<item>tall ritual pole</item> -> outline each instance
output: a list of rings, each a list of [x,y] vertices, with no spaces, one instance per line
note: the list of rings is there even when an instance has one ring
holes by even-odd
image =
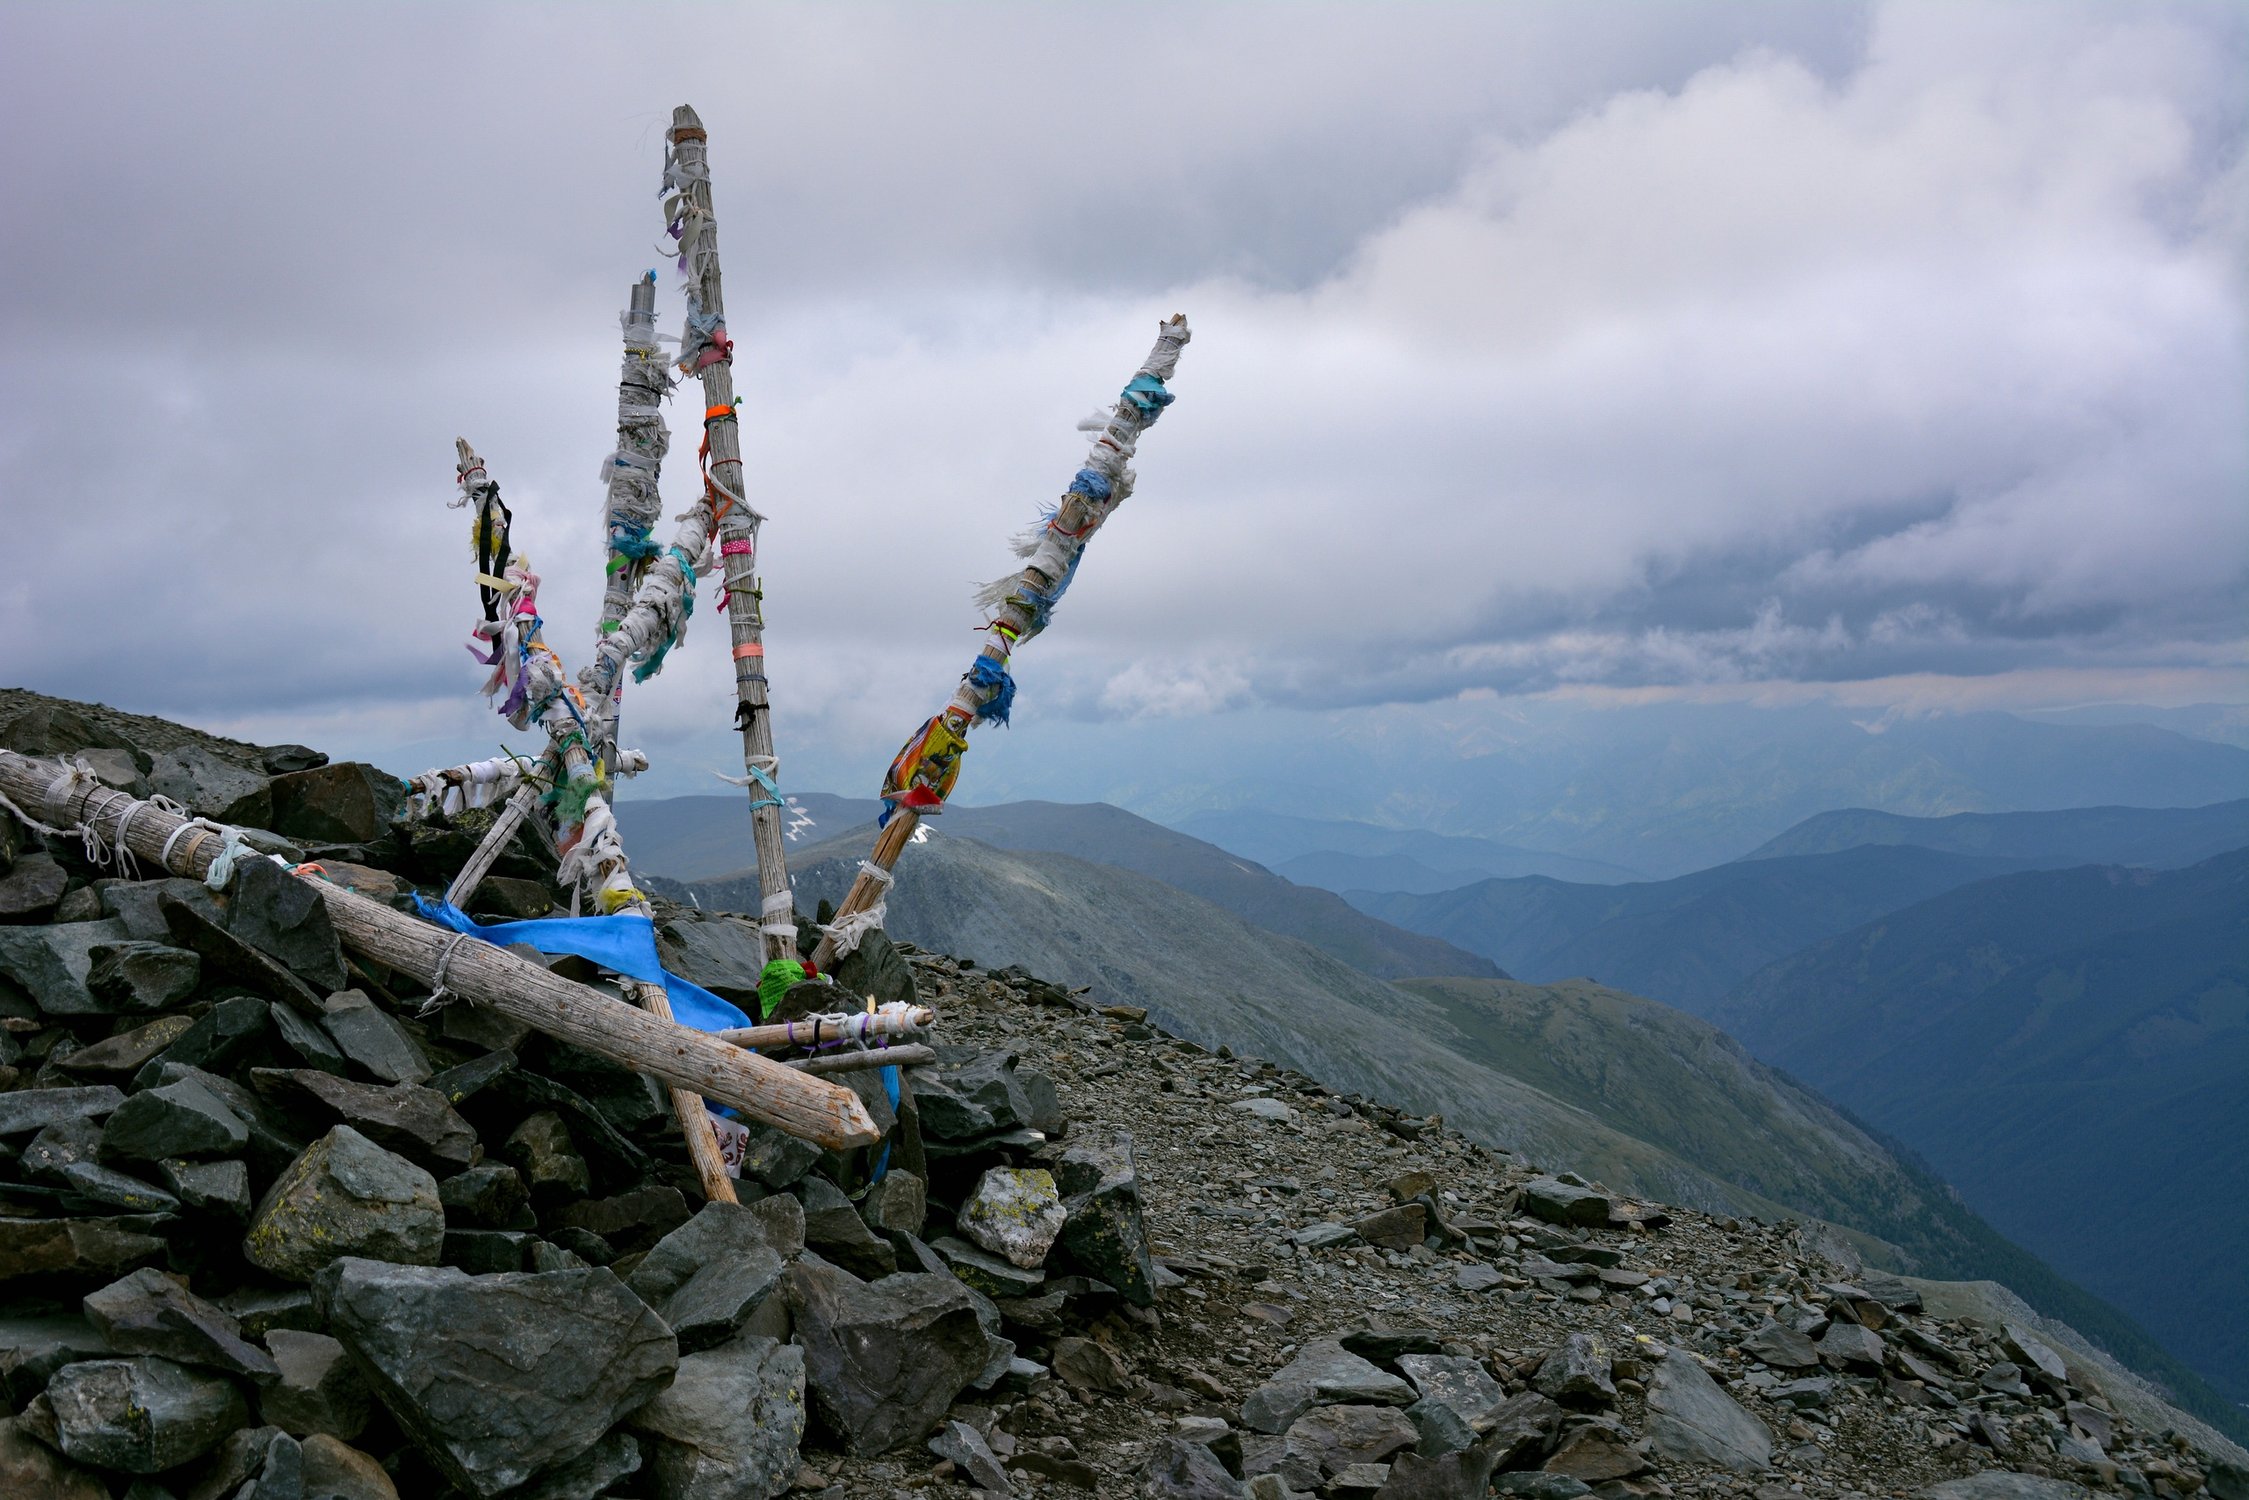
[[[761,894],[760,928],[767,960],[796,957],[796,933],[782,828],[783,808],[769,707],[760,588],[756,572],[757,533],[763,517],[747,502],[731,359],[734,345],[727,337],[705,128],[691,106],[675,108],[665,175],[667,222],[678,236],[687,285],[687,310],[679,357],[679,370],[700,379],[704,398],[705,487],[715,520],[729,617],[736,696],[735,723],[741,736]]]
[[[947,706],[917,729],[895,757],[883,784],[884,821],[874,847],[822,937],[813,959],[821,968],[854,947],[866,931],[880,926],[894,866],[924,812],[939,812],[958,775],[972,724],[1007,721],[1016,689],[1007,668],[1013,649],[1042,631],[1073,578],[1092,535],[1132,492],[1135,475],[1128,465],[1139,436],[1174,399],[1166,385],[1191,334],[1184,315],[1160,323],[1156,343],[1111,410],[1080,424],[1094,435],[1088,456],[1045,524],[1021,538],[1017,549],[1026,566],[985,588],[978,600],[992,611],[985,643]]]

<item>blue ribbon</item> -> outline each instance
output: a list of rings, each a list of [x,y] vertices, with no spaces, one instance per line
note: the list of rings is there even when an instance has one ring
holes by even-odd
[[[1121,394],[1136,407],[1145,425],[1154,423],[1163,408],[1175,401],[1175,395],[1166,389],[1161,379],[1152,375],[1135,375]]]
[[[677,1021],[694,1029],[709,1032],[750,1026],[750,1018],[730,1002],[662,968],[651,918],[635,913],[567,918],[549,918],[483,924],[447,902],[430,900],[416,893],[416,911],[438,925],[499,945],[524,943],[543,953],[575,955],[643,983],[662,983]]]

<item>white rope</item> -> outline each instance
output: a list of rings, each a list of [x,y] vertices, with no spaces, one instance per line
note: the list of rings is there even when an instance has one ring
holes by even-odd
[[[761,907],[761,914],[767,916],[792,914],[794,909],[793,893],[789,891],[780,891],[764,898]]]
[[[772,922],[770,923],[761,923],[758,930],[766,936],[794,938],[799,931],[793,922]]]
[[[885,919],[885,901],[877,900],[874,904],[862,911],[838,918],[834,923],[822,925],[819,930],[831,941],[835,957],[839,959],[855,951],[867,934],[882,929]]]
[[[224,845],[207,870],[204,878],[205,886],[214,891],[223,891],[229,882],[236,861],[245,856],[255,856],[256,851],[245,842],[241,830],[226,826],[222,830],[225,840]]]
[[[886,889],[894,883],[896,877],[893,872],[885,869],[871,860],[861,860],[859,867],[861,873],[873,879]]]
[[[27,813],[4,794],[0,794],[0,811],[4,811],[32,830],[44,835],[61,836],[64,831],[47,825]]]
[[[201,817],[195,817],[178,825],[167,838],[159,856],[159,861],[167,870],[171,870],[171,860],[174,848],[182,836],[192,831],[199,831],[217,834],[224,836],[228,831],[225,826]]]

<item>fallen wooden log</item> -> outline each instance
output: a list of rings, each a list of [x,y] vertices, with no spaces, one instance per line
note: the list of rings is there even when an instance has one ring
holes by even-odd
[[[937,1060],[934,1048],[910,1043],[904,1046],[848,1051],[789,1060],[783,1066],[815,1076],[865,1070],[884,1066],[911,1067],[932,1065]]]
[[[894,1010],[816,1016],[746,1028],[735,1028],[713,1033],[718,1038],[747,1048],[808,1047],[836,1041],[907,1033],[923,1030],[934,1024],[935,1014],[930,1008],[917,1005]]]
[[[880,1137],[863,1103],[847,1090],[577,984],[488,942],[436,926],[299,871],[321,894],[344,946],[443,992],[492,1009],[684,1091],[708,1096],[789,1134],[837,1150],[872,1144]],[[91,827],[107,845],[128,847],[138,859],[190,878],[206,878],[215,862],[257,857],[221,827],[182,817],[55,764],[0,750],[0,794],[54,827]]]

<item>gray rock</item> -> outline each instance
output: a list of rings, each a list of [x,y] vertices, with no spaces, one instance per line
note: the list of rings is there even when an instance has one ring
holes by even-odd
[[[1503,1473],[1493,1477],[1492,1493],[1518,1500],[1577,1500],[1593,1493],[1592,1488],[1582,1481],[1565,1475],[1544,1473]]]
[[[979,1489],[999,1495],[1010,1495],[1015,1490],[1004,1469],[982,1436],[969,1424],[957,1420],[944,1423],[927,1445],[931,1452],[949,1461]]]
[[[61,1452],[78,1462],[140,1475],[158,1474],[202,1455],[246,1421],[249,1411],[231,1381],[159,1358],[98,1360],[64,1366],[51,1380],[46,1394],[53,1407]]]
[[[143,1089],[168,1081],[161,1076],[167,1066],[182,1066],[217,1073],[230,1069],[263,1040],[269,1028],[271,1006],[257,996],[237,995],[219,1002],[187,1028],[172,1044],[142,1067],[134,1082]]]
[[[1812,1368],[1820,1364],[1820,1356],[1811,1339],[1799,1332],[1769,1320],[1741,1343],[1742,1351],[1769,1365],[1786,1369]]]
[[[54,1016],[111,1014],[109,1004],[92,995],[86,985],[93,947],[126,941],[128,935],[121,921],[105,920],[32,927],[0,926],[0,975],[24,989],[45,1014]]]
[[[986,1171],[961,1207],[955,1225],[966,1239],[1022,1268],[1040,1268],[1063,1229],[1067,1216],[1052,1173],[1042,1169],[995,1167]]]
[[[2093,1492],[2074,1484],[2052,1478],[1997,1471],[1991,1471],[1928,1486],[1917,1493],[1921,1500],[2090,1500]]]
[[[1018,1070],[1012,1052],[944,1046],[939,1047],[940,1067],[917,1071],[914,1090],[924,1133],[934,1140],[963,1141],[1014,1129],[1028,1129],[1050,1133],[1062,1127],[1062,1120],[1051,1082],[1039,1074]]]
[[[155,755],[146,779],[152,791],[177,801],[197,815],[225,823],[261,828],[271,826],[272,808],[269,778],[218,756],[202,746],[190,744]]]
[[[1075,1390],[1117,1395],[1135,1392],[1139,1387],[1122,1358],[1106,1345],[1082,1337],[1066,1337],[1055,1341],[1049,1361],[1055,1375]]]
[[[879,1234],[901,1233],[918,1235],[922,1233],[926,1216],[926,1185],[919,1175],[894,1167],[868,1188],[859,1203],[860,1214],[870,1228]]]
[[[134,1094],[112,1113],[104,1129],[100,1150],[102,1160],[118,1162],[154,1162],[172,1158],[227,1156],[239,1153],[249,1144],[249,1128],[217,1093],[193,1079],[184,1079]]]
[[[258,1401],[261,1420],[299,1438],[325,1433],[347,1443],[359,1436],[370,1420],[373,1399],[339,1341],[324,1334],[294,1329],[273,1329],[266,1334],[266,1343],[278,1372],[275,1381],[259,1390]]]
[[[1415,1452],[1423,1456],[1432,1457],[1463,1451],[1476,1441],[1477,1435],[1473,1427],[1444,1402],[1424,1398],[1406,1409],[1406,1415],[1418,1434]]]
[[[281,1372],[271,1357],[242,1338],[238,1321],[186,1289],[179,1281],[153,1268],[143,1268],[83,1298],[83,1309],[89,1321],[119,1355],[156,1355],[181,1364],[203,1366],[259,1381],[278,1379]]]
[[[2003,1326],[2001,1343],[2006,1352],[2026,1370],[2035,1370],[2056,1388],[2068,1384],[2067,1368],[2062,1356],[2028,1329],[2016,1324],[2007,1324]]]
[[[203,959],[205,979],[216,977],[234,980],[263,996],[309,1014],[318,1010],[320,993],[293,972],[288,966],[235,934],[199,904],[167,893],[158,896],[157,909],[165,921],[167,935],[172,944],[192,950]]]
[[[1824,1361],[1836,1366],[1847,1368],[1855,1367],[1879,1370],[1884,1361],[1886,1345],[1878,1334],[1860,1325],[1840,1321],[1833,1323],[1816,1345]]]
[[[28,1181],[60,1181],[65,1168],[76,1162],[96,1161],[102,1126],[97,1119],[83,1116],[70,1116],[43,1127],[24,1147],[18,1161],[19,1169]]]
[[[43,1391],[53,1372],[70,1363],[103,1357],[116,1353],[87,1320],[74,1316],[10,1317],[0,1319],[0,1392],[10,1409],[20,1409]]]
[[[1061,1259],[1073,1267],[1115,1288],[1128,1302],[1145,1308],[1154,1304],[1156,1288],[1155,1266],[1144,1218],[1131,1134],[1118,1130],[1105,1141],[1076,1142],[1061,1154],[1053,1168],[1058,1190],[1064,1195],[1065,1222],[1058,1241]]]
[[[1045,1278],[1044,1271],[1024,1269],[954,1237],[944,1236],[930,1243],[951,1274],[986,1297],[1018,1299],[1035,1294]]]
[[[1732,1400],[1689,1353],[1673,1348],[1657,1365],[1647,1390],[1647,1438],[1656,1452],[1673,1460],[1712,1464],[1740,1473],[1759,1473],[1770,1469],[1774,1440],[1765,1425]]]
[[[273,1100],[344,1123],[378,1144],[435,1171],[451,1172],[474,1163],[477,1145],[475,1132],[438,1091],[412,1084],[377,1086],[330,1075],[313,1069],[253,1069],[251,1076],[260,1093]]]
[[[788,1488],[796,1470],[805,1417],[805,1352],[769,1338],[751,1336],[681,1358],[675,1381],[630,1418],[632,1427],[654,1438],[653,1464],[658,1492],[668,1500],[769,1500]]]
[[[691,1354],[730,1341],[777,1286],[784,1271],[784,1256],[774,1243],[766,1218],[740,1203],[709,1202],[690,1220],[657,1242],[632,1272],[626,1285],[663,1318],[677,1336],[682,1354]]]
[[[896,1251],[890,1243],[875,1236],[848,1197],[825,1177],[807,1176],[788,1189],[804,1207],[804,1240],[825,1259],[867,1279],[887,1275],[897,1269]]]
[[[1435,1455],[1402,1451],[1394,1457],[1388,1478],[1376,1493],[1376,1500],[1483,1500],[1490,1492],[1490,1480],[1498,1459],[1489,1447],[1478,1447]]]
[[[1297,1119],[1296,1111],[1281,1100],[1263,1096],[1232,1101],[1229,1108],[1261,1120],[1273,1123],[1285,1123]]]
[[[114,883],[104,887],[101,897],[105,914],[119,919],[131,939],[147,941],[164,941],[170,929],[159,902],[166,897],[193,906],[213,922],[223,922],[224,910],[217,898],[200,880],[172,877],[147,881]]]
[[[1567,1182],[1555,1177],[1536,1177],[1522,1187],[1522,1208],[1532,1216],[1554,1224],[1600,1228],[1608,1223],[1612,1204],[1608,1197],[1588,1187]]]
[[[661,1321],[607,1269],[471,1277],[455,1269],[400,1266],[350,1257],[325,1276],[333,1334],[346,1346],[395,1420],[455,1483],[479,1496],[492,1496],[589,1449],[611,1425],[669,1385],[679,1364],[676,1341]]]
[[[1492,1266],[1478,1263],[1462,1267],[1454,1273],[1454,1285],[1463,1292],[1478,1293],[1487,1292],[1502,1285],[1506,1278]]]
[[[436,1264],[443,1246],[444,1218],[435,1179],[420,1167],[380,1147],[349,1126],[339,1125],[304,1151],[279,1178],[259,1206],[243,1241],[243,1253],[255,1266],[286,1279],[305,1281],[340,1256],[363,1256],[421,1266]]]
[[[1414,1202],[1385,1209],[1353,1221],[1352,1230],[1366,1243],[1382,1248],[1405,1250],[1420,1243],[1427,1234],[1427,1211],[1421,1203]]]
[[[1338,1340],[1346,1350],[1385,1368],[1394,1368],[1402,1357],[1409,1354],[1440,1355],[1445,1353],[1448,1340],[1443,1332],[1430,1328],[1385,1328],[1357,1329],[1343,1333]]]
[[[68,872],[50,856],[40,853],[18,859],[0,875],[0,922],[23,923],[44,921],[54,912],[68,888]]]
[[[868,1285],[807,1253],[790,1269],[785,1284],[815,1409],[849,1453],[866,1455],[920,1440],[989,1361],[989,1345],[967,1288],[947,1276],[902,1273]]]
[[[341,762],[276,777],[272,784],[273,814],[269,827],[285,836],[324,843],[369,844],[382,838],[392,823],[404,817],[405,795],[398,780],[365,763]]]
[[[1832,1400],[1836,1387],[1834,1379],[1826,1377],[1814,1377],[1776,1385],[1764,1392],[1768,1401],[1798,1409],[1812,1409],[1826,1406]]]
[[[1398,1372],[1413,1385],[1422,1403],[1434,1401],[1453,1411],[1464,1425],[1474,1422],[1498,1408],[1507,1399],[1505,1389],[1493,1379],[1477,1359],[1439,1354],[1413,1353],[1397,1356]]]
[[[271,1018],[278,1040],[304,1064],[319,1071],[339,1075],[348,1072],[347,1060],[332,1038],[319,1022],[284,1005],[273,1008]]]
[[[1142,1470],[1142,1486],[1152,1500],[1239,1500],[1244,1494],[1244,1484],[1229,1473],[1208,1446],[1180,1437],[1168,1436],[1160,1441]]]
[[[63,1199],[66,1206],[94,1205],[93,1211],[108,1211],[124,1214],[160,1214],[174,1212],[181,1205],[172,1194],[138,1178],[95,1162],[80,1160],[66,1164],[59,1172],[62,1184],[74,1196]]]
[[[97,1220],[0,1218],[0,1283],[25,1276],[56,1275],[84,1282],[92,1278],[107,1280],[144,1265],[164,1260],[166,1249],[164,1240]]]
[[[1400,1451],[1414,1447],[1420,1434],[1401,1411],[1385,1405],[1321,1405],[1299,1417],[1285,1432],[1287,1458],[1331,1478],[1349,1465],[1379,1463]]]
[[[319,990],[341,990],[350,981],[338,939],[316,883],[294,876],[268,859],[238,862],[230,884],[229,932],[282,964]]]
[[[1257,1432],[1282,1433],[1315,1405],[1331,1403],[1377,1404],[1404,1408],[1418,1399],[1413,1386],[1343,1348],[1336,1340],[1318,1340],[1305,1346],[1290,1363],[1280,1369],[1246,1399],[1242,1408],[1243,1424]]]
[[[449,1230],[444,1235],[439,1258],[441,1264],[457,1267],[476,1275],[526,1270],[526,1259],[535,1237],[525,1231]]]
[[[1355,1230],[1339,1223],[1324,1221],[1305,1226],[1292,1232],[1288,1237],[1290,1243],[1302,1248],[1315,1250],[1333,1248],[1356,1241],[1357,1237]]]
[[[1502,1469],[1521,1467],[1537,1461],[1550,1449],[1565,1415],[1553,1400],[1534,1392],[1522,1392],[1509,1399],[1477,1422],[1485,1444],[1494,1453],[1497,1466]]]
[[[485,1162],[439,1181],[439,1194],[450,1229],[529,1230],[537,1223],[529,1208],[528,1191],[520,1174],[512,1167],[496,1162]]]
[[[196,1162],[179,1159],[168,1159],[155,1164],[155,1169],[167,1190],[189,1209],[215,1212],[239,1222],[248,1219],[252,1206],[248,1165],[242,1160]]]
[[[1543,1394],[1563,1404],[1605,1404],[1614,1401],[1617,1393],[1612,1378],[1612,1359],[1607,1347],[1597,1334],[1579,1332],[1570,1335],[1542,1361],[1534,1377],[1534,1385]]]
[[[534,1205],[541,1207],[590,1192],[590,1175],[586,1161],[576,1150],[568,1129],[558,1112],[549,1110],[532,1113],[517,1126],[502,1148],[502,1154],[521,1171]]]
[[[305,1494],[315,1500],[399,1500],[395,1486],[378,1460],[332,1435],[316,1434],[305,1437],[300,1444]]]
[[[31,1500],[109,1500],[110,1489],[92,1474],[56,1454],[50,1447],[32,1437],[23,1418],[0,1419],[0,1495]]]
[[[345,1057],[382,1082],[392,1084],[421,1084],[431,1077],[434,1069],[404,1026],[358,990],[346,990],[330,996],[323,1006],[322,1024]]]
[[[749,1132],[743,1146],[742,1173],[773,1189],[785,1188],[801,1180],[821,1158],[821,1149],[817,1144],[794,1137],[762,1122],[740,1121]]]
[[[630,1433],[614,1429],[588,1450],[564,1464],[549,1468],[510,1496],[508,1500],[598,1500],[625,1479],[639,1471],[643,1464],[642,1443]]]
[[[0,1093],[0,1137],[31,1134],[68,1121],[98,1119],[109,1115],[125,1102],[125,1094],[110,1085],[26,1089]]]
[[[192,952],[157,942],[127,941],[90,947],[86,986],[89,992],[115,1013],[148,1013],[169,1010],[194,992],[201,977],[201,959]]]
[[[193,1025],[195,1018],[185,1015],[171,1015],[161,1017],[73,1052],[57,1064],[66,1071],[79,1076],[94,1075],[130,1077],[168,1047]]]

